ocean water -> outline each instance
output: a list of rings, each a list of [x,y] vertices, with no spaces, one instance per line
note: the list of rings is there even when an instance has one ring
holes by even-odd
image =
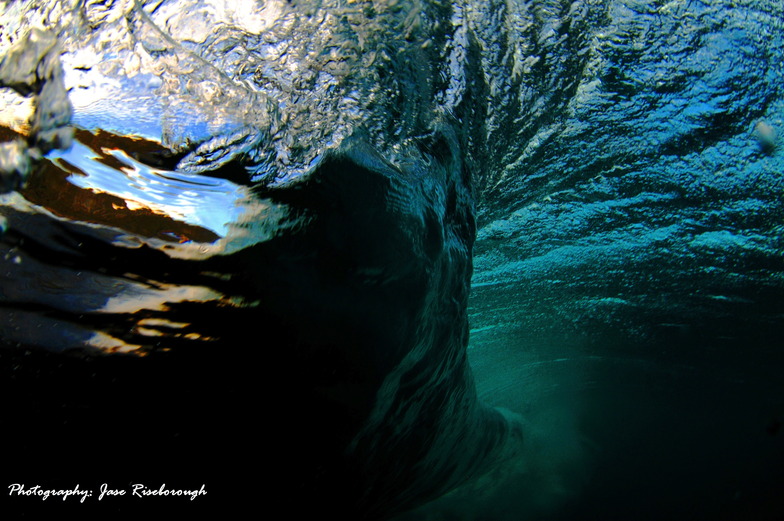
[[[158,512],[270,515],[283,507],[294,520],[321,516],[402,521],[631,520],[784,520],[784,144],[784,3],[760,1],[347,1],[70,0],[65,2],[5,2],[0,7],[0,369],[0,446],[4,447],[0,494],[5,511],[33,518],[40,511],[114,514]],[[14,483],[96,491],[83,502],[12,494]],[[132,496],[136,484],[208,492],[204,497]],[[97,499],[102,483],[128,494]]]

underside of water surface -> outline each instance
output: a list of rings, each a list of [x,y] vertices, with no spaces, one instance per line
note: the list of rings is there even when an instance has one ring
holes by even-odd
[[[0,2],[0,440],[6,452],[0,486],[21,483],[57,488],[147,482],[209,491],[188,504],[170,497],[52,502],[1,494],[9,512],[100,508],[110,513],[215,509],[218,514],[286,508],[293,519],[327,515],[401,521],[633,520],[784,520],[784,144],[784,5],[761,1],[365,1],[71,0],[63,2]]]

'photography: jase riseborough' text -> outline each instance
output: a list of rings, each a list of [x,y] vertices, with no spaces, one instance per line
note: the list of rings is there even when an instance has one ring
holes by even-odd
[[[199,489],[183,489],[167,488],[165,483],[156,488],[141,484],[131,484],[129,488],[117,488],[111,487],[106,483],[102,483],[96,496],[99,501],[109,498],[123,497],[128,498],[138,498],[167,496],[174,497],[187,497],[192,501],[198,497],[208,494],[203,483]],[[8,486],[9,496],[28,497],[36,497],[42,500],[46,500],[50,498],[58,498],[64,501],[70,498],[78,499],[81,503],[88,498],[93,497],[93,490],[83,488],[78,484],[69,489],[48,489],[40,485],[28,486],[18,483]]]

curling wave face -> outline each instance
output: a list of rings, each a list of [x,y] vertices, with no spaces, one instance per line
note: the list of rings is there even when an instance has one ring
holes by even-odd
[[[383,518],[441,494],[511,455],[519,444],[520,428],[503,415],[478,404],[466,358],[468,292],[475,227],[464,124],[445,106],[434,101],[447,50],[424,37],[426,12],[397,6],[378,13],[367,6],[314,10],[274,2],[260,7],[249,18],[227,4],[196,3],[186,12],[178,2],[13,6],[22,21],[7,37],[7,57],[3,77],[25,77],[29,84],[5,81],[10,97],[33,94],[32,117],[53,110],[40,93],[51,89],[68,114],[50,126],[69,138],[44,150],[36,147],[44,130],[40,125],[8,127],[24,166],[5,170],[13,191],[4,196],[3,356],[9,371],[22,367],[12,385],[17,395],[36,396],[35,388],[67,388],[63,395],[45,402],[68,404],[47,415],[34,403],[13,407],[23,428],[10,437],[32,445],[54,432],[67,445],[96,430],[122,431],[132,441],[154,428],[159,446],[122,444],[115,475],[166,455],[185,470],[197,445],[210,464],[231,473],[240,447],[261,447],[250,458],[279,477],[269,497],[303,513],[335,511],[351,518]],[[38,24],[47,45],[38,50],[18,40],[25,27]],[[270,424],[264,434],[248,428],[246,415],[264,414]],[[144,406],[129,405],[139,391],[166,398]],[[191,415],[219,422],[193,429]],[[73,417],[73,407],[100,414]],[[81,469],[105,470],[99,460]],[[39,75],[44,60],[55,73]],[[53,428],[66,418],[74,428]],[[24,66],[31,74],[11,74]]]
[[[14,2],[3,7],[0,41],[2,224],[0,358],[13,399],[4,404],[21,427],[5,441],[37,446],[53,432],[66,444],[107,428],[139,441],[155,430],[155,445],[125,442],[117,475],[167,454],[186,474],[200,467],[190,457],[197,448],[211,465],[232,474],[240,458],[272,469],[281,479],[269,496],[307,512],[331,510],[356,518],[383,518],[431,500],[480,475],[475,493],[509,473],[534,468],[538,448],[515,415],[480,405],[467,359],[469,320],[480,395],[488,402],[523,413],[520,383],[486,367],[501,352],[517,356],[542,338],[589,336],[589,360],[675,341],[691,344],[685,365],[693,368],[718,341],[728,352],[748,341],[764,353],[782,331],[781,156],[776,133],[782,124],[780,7],[761,2],[432,2],[411,0],[358,2],[72,0],[67,2]],[[142,406],[132,398],[141,392],[168,399]],[[267,421],[263,433],[249,419],[259,415]],[[646,351],[645,361],[661,363],[659,352]],[[84,472],[105,470],[99,457]],[[62,389],[54,398],[42,389]]]

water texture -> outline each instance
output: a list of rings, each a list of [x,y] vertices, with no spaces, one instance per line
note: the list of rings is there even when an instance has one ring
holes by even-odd
[[[594,519],[781,519],[784,514],[784,361],[782,153],[784,4],[759,1],[329,1],[59,1],[0,2],[0,225],[0,350],[4,447],[14,447],[2,479],[96,483],[146,478],[206,488],[217,513],[283,506],[296,516],[339,515],[349,519],[443,520]],[[173,507],[165,502],[102,504],[113,511]],[[32,513],[31,502],[8,505]]]

